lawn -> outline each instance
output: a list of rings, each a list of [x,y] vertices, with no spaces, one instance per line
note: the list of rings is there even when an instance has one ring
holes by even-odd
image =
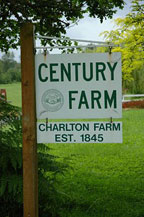
[[[63,206],[59,212],[62,217],[144,217],[144,110],[128,110],[123,112],[123,144],[50,144],[51,149],[51,153],[56,155],[63,159],[68,160],[69,164],[72,167],[64,175],[58,177],[59,183],[57,186],[57,191],[60,192],[60,200],[63,201]]]

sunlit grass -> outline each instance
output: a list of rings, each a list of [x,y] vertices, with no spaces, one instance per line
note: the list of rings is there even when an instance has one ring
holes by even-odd
[[[144,208],[143,204],[144,200],[144,110],[128,110],[123,112],[123,144],[52,144],[48,145],[52,148],[51,152],[61,158],[58,160],[65,158],[69,162],[71,169],[64,175],[59,177],[60,184],[57,187],[58,191],[61,192],[61,200],[64,200],[64,206],[61,212],[61,217],[136,217],[140,217],[144,216]]]

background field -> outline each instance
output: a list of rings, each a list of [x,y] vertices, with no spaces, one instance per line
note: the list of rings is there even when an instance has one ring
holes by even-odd
[[[85,144],[87,143],[79,144],[49,144],[51,154],[59,157],[57,161],[65,161],[69,166],[68,171],[63,174],[57,176],[57,182],[55,185],[59,196],[55,199],[59,205],[58,212],[59,216],[64,217],[144,217],[144,109],[130,110],[123,110],[123,144]],[[14,105],[21,106],[21,96],[20,83],[10,85],[0,85],[0,88],[7,88],[8,101],[9,99]],[[49,188],[49,183],[47,183],[47,187]]]

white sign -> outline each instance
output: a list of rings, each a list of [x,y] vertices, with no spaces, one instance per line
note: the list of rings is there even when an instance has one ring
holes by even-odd
[[[47,122],[49,123],[43,122],[38,122],[37,125],[37,142],[40,143],[122,143],[122,123],[120,122],[115,122],[111,123],[109,122]]]
[[[67,119],[106,118],[120,118],[122,115],[121,71],[121,53],[82,53],[80,54],[57,54],[44,56],[43,54],[38,54],[35,59],[36,65],[36,97],[37,115],[37,119],[42,119],[46,118],[53,119]]]

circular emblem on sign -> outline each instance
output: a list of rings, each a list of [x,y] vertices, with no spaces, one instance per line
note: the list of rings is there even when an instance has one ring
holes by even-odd
[[[41,99],[43,107],[48,111],[55,112],[59,110],[60,110],[64,103],[64,98],[60,91],[59,91],[55,89],[50,89],[46,91],[45,91],[43,95],[42,96],[42,101]]]

